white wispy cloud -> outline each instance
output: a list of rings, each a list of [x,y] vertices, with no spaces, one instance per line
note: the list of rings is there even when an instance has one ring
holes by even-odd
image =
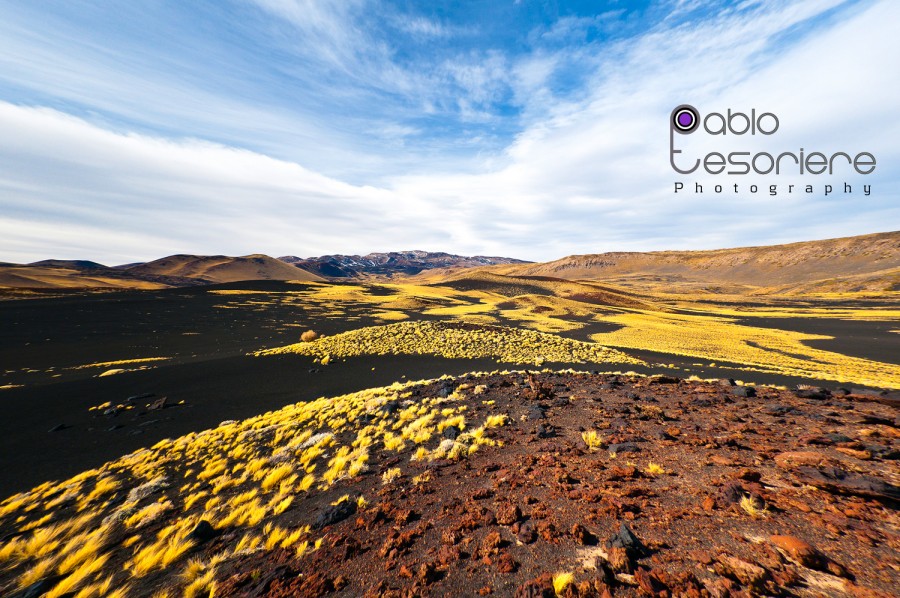
[[[893,30],[900,8],[892,2],[757,3],[691,18],[697,8],[685,4],[651,29],[606,43],[559,43],[516,53],[500,48],[470,49],[440,56],[429,71],[397,59],[391,46],[365,27],[370,2],[330,3],[294,0],[255,0],[257,6],[286,25],[276,35],[295,38],[294,62],[279,68],[335,76],[334,86],[324,83],[319,100],[354,107],[344,120],[338,112],[313,113],[234,94],[226,81],[213,86],[119,63],[106,48],[41,36],[7,22],[0,34],[0,76],[63,99],[51,109],[34,102],[0,102],[0,259],[14,261],[64,257],[123,263],[178,252],[244,254],[253,253],[312,255],[417,248],[544,259],[594,251],[721,247],[848,235],[900,228],[898,122],[893,113],[900,100],[900,40]],[[765,109],[779,114],[782,127],[777,136],[720,140],[738,149],[870,151],[880,160],[875,175],[849,178],[858,193],[848,197],[784,193],[797,177],[727,179],[727,183],[779,184],[781,194],[711,193],[714,176],[679,177],[669,168],[667,119],[672,106],[690,101],[702,111]],[[573,64],[583,65],[577,90],[563,94],[555,80]],[[571,19],[545,28],[557,43],[588,25]],[[691,152],[709,151],[720,146],[700,136],[678,139]],[[704,184],[704,195],[671,192],[676,179]],[[440,127],[459,129],[441,138],[423,121],[453,113]],[[383,106],[365,107],[397,94],[397,117]],[[45,48],[44,52],[11,59],[22,48]],[[507,143],[492,127],[515,127]],[[862,182],[876,187],[869,198],[858,192]],[[70,103],[104,110],[98,115],[85,108],[69,112]]]

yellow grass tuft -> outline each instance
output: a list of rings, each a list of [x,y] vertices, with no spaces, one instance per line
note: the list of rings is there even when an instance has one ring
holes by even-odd
[[[387,470],[382,474],[382,482],[384,485],[388,485],[396,480],[401,477],[402,473],[400,469],[395,467]]]
[[[279,515],[284,512],[290,507],[294,500],[294,496],[287,495],[289,496],[278,495],[273,502],[272,509],[272,515]]]
[[[594,451],[602,447],[604,441],[602,436],[596,430],[590,430],[588,431],[582,432],[581,436],[590,451]]]
[[[284,464],[272,469],[263,479],[261,484],[263,491],[268,491],[278,484],[293,473],[293,469],[291,465],[287,464]]]
[[[753,518],[762,518],[768,515],[767,509],[763,506],[751,495],[744,495],[741,499],[739,505],[745,512]]]
[[[304,476],[304,477],[298,485],[297,490],[301,492],[307,492],[311,488],[317,478],[311,473]]]
[[[504,414],[494,415],[488,416],[483,427],[487,428],[504,426],[508,421],[508,417]]]
[[[119,487],[119,482],[111,477],[107,476],[98,479],[94,488],[81,502],[80,500],[79,510],[81,510],[96,499],[113,491]]]
[[[55,567],[57,561],[55,557],[40,559],[36,564],[24,572],[18,579],[19,588],[23,589],[39,581],[48,575]]]
[[[574,580],[574,575],[569,572],[561,572],[554,575],[552,579],[553,588],[557,596],[561,596],[565,590]]]
[[[386,432],[383,439],[383,443],[386,450],[397,451],[402,451],[405,447],[405,441],[402,435],[398,435],[396,436],[390,432]]]
[[[166,513],[174,508],[173,504],[167,500],[163,502],[153,503],[138,511],[124,520],[124,524],[130,528],[139,529],[148,525],[158,520]]]
[[[83,563],[75,570],[61,581],[43,596],[46,598],[57,598],[69,592],[76,590],[80,587],[91,577],[100,571],[109,559],[110,554],[103,554]]]

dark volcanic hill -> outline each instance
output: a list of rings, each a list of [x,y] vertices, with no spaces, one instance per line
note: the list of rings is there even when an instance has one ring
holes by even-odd
[[[520,260],[502,257],[475,256],[469,257],[450,254],[442,252],[431,252],[415,250],[383,253],[371,253],[364,256],[354,255],[328,255],[319,257],[305,258],[294,256],[283,256],[278,259],[318,275],[333,278],[346,278],[366,276],[392,276],[396,274],[414,275],[426,270],[441,268],[462,268],[501,265],[524,264],[530,263]]]

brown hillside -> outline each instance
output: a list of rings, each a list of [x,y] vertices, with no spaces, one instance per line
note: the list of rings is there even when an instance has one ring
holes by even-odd
[[[19,288],[42,289],[77,289],[122,288],[151,289],[165,288],[170,285],[159,282],[126,277],[110,269],[85,270],[72,267],[57,267],[53,266],[0,264],[0,288],[15,289]]]
[[[214,283],[222,283],[249,280],[301,280],[306,281],[323,280],[316,275],[268,256],[260,254],[254,254],[240,257],[213,256],[174,255],[129,268],[126,272],[143,276],[163,276],[189,278]]]
[[[608,279],[626,276],[641,277],[656,277],[669,282],[701,282],[790,287],[802,284],[808,291],[812,283],[850,277],[864,277],[900,267],[900,231],[852,237],[769,246],[700,251],[669,251],[638,253],[620,252],[571,256],[547,263],[496,267],[492,272],[517,276],[549,276],[568,279]]]

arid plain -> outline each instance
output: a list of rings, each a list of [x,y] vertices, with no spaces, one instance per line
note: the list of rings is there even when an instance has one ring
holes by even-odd
[[[774,595],[893,595],[898,589],[898,393],[900,377],[900,232],[764,248],[576,256],[544,264],[410,252],[389,257],[329,256],[316,260],[181,256],[114,269],[84,261],[0,266],[2,337],[0,495],[0,582],[3,595],[324,595],[717,595],[744,592]]]

